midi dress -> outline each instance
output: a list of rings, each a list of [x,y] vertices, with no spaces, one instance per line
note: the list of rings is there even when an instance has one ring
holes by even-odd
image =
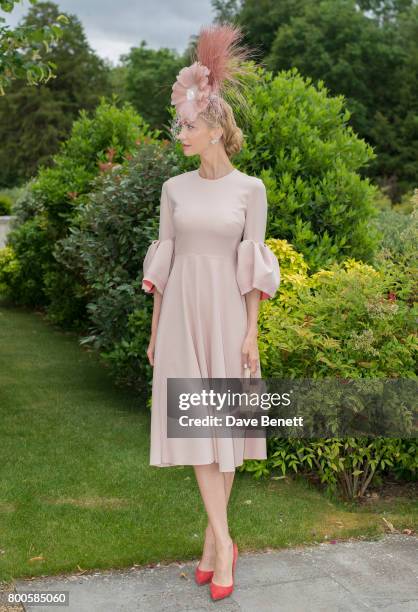
[[[244,377],[241,352],[247,329],[247,311],[245,295],[255,287],[260,291],[260,300],[273,298],[280,284],[280,269],[278,259],[264,242],[268,207],[265,185],[261,179],[235,169],[219,179],[205,179],[196,169],[170,178],[162,184],[159,219],[159,238],[150,243],[143,262],[142,290],[154,294],[155,288],[163,295],[155,340],[152,392],[150,447],[150,465],[160,467],[217,463],[220,472],[232,472],[247,459],[267,459],[266,437],[229,437],[167,438],[167,378],[240,378]]]

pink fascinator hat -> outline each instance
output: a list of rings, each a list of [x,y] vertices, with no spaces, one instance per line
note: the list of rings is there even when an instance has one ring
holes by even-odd
[[[200,31],[193,59],[196,60],[189,66],[185,67],[180,70],[172,87],[171,104],[175,106],[176,113],[171,125],[171,130],[174,134],[184,121],[193,121],[201,114],[210,111],[212,117],[220,118],[223,112],[222,99],[244,112],[249,111],[245,90],[249,84],[250,78],[255,76],[255,67],[253,63],[246,61],[252,53],[250,49],[240,44],[243,34],[239,26],[228,24],[204,26]]]
[[[177,79],[172,88],[171,103],[176,106],[176,110],[178,115],[192,121],[197,117],[198,113],[204,111],[208,104],[211,91],[208,77],[210,70],[205,66],[195,61],[191,66],[182,68],[177,76]]]

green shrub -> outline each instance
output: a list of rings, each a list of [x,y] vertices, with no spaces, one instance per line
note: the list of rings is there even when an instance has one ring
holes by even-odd
[[[328,438],[312,440],[292,439],[272,437],[268,439],[268,460],[252,461],[244,468],[258,478],[269,475],[279,469],[283,476],[290,470],[304,473],[314,470],[320,477],[321,482],[327,486],[327,491],[332,494],[338,489],[345,498],[352,499],[363,496],[370,484],[377,475],[392,471],[404,478],[416,478],[418,467],[418,445],[416,439],[385,438]]]
[[[0,194],[0,216],[7,216],[11,214],[12,206],[12,199],[8,196],[4,194]]]
[[[395,476],[403,480],[417,480],[418,474],[418,442],[417,437],[413,439],[405,439],[399,441],[399,452],[393,465],[391,472],[395,474]]]
[[[0,297],[3,299],[11,299],[10,289],[15,287],[17,280],[19,277],[19,263],[15,255],[13,250],[9,245],[0,249]]]
[[[269,237],[288,240],[298,252],[303,254],[311,270],[315,271],[335,261],[341,261],[348,256],[366,261],[371,259],[378,240],[377,231],[370,227],[370,221],[377,213],[374,198],[377,189],[359,175],[360,170],[375,157],[371,147],[356,135],[347,123],[350,115],[345,105],[343,96],[330,97],[321,81],[315,87],[309,78],[305,79],[294,68],[276,75],[260,70],[260,81],[253,89],[250,100],[254,115],[245,131],[247,144],[239,158],[239,163],[248,173],[261,177],[267,186],[269,202]]]
[[[376,251],[375,256],[381,248],[389,249],[394,252],[402,249],[401,236],[402,232],[407,228],[409,221],[409,215],[402,214],[393,210],[385,210],[380,212],[374,221],[373,224],[378,230],[381,236],[379,247]]]
[[[305,262],[283,241],[271,239],[267,242],[280,260],[282,280],[280,290],[275,298],[260,307],[260,360],[264,378],[323,378],[330,377],[353,378],[415,378],[417,344],[416,339],[416,306],[411,300],[410,290],[399,296],[393,292],[393,279],[389,273],[351,259],[308,277]],[[284,474],[288,468],[298,471],[310,468],[316,470],[331,492],[338,487],[347,497],[362,495],[376,474],[403,461],[411,473],[416,469],[416,459],[408,458],[401,449],[402,444],[414,442],[382,438],[371,439],[363,438],[335,438],[319,440],[269,438],[268,460],[245,462],[242,469],[251,471],[257,477],[269,474],[279,467]],[[408,411],[394,411],[397,430],[407,426]]]
[[[34,307],[44,303],[45,297],[43,290],[43,271],[49,261],[50,249],[48,243],[47,221],[46,216],[41,204],[35,199],[32,188],[35,182],[32,178],[20,191],[13,208],[14,219],[11,225],[7,240],[16,263],[13,276],[4,275],[4,285],[3,289],[12,303]]]
[[[417,255],[418,233],[418,188],[411,199],[411,213],[407,215],[392,214],[402,218],[402,223],[397,219],[393,226],[387,226],[381,246],[374,256],[374,266],[387,278],[387,288],[390,293],[407,302],[412,306],[417,301],[418,279],[418,260]]]
[[[180,172],[176,153],[164,144],[149,143],[141,146],[133,158],[123,166],[97,178],[87,202],[81,207],[70,231],[70,236],[58,242],[54,253],[57,260],[77,277],[84,292],[89,318],[88,332],[81,341],[97,349],[111,369],[116,381],[140,387],[151,381],[152,369],[146,356],[146,350],[150,337],[153,300],[141,289],[142,265],[149,243],[158,237],[159,207],[162,183],[168,178]]]
[[[3,279],[3,289],[9,300],[17,305],[35,307],[43,301],[42,283],[43,275],[49,252],[44,220],[43,216],[36,216],[8,233],[8,245],[13,256],[13,274],[9,275],[7,271],[2,270],[2,264],[0,260],[0,275]]]
[[[400,203],[393,205],[393,210],[401,214],[407,215],[411,213],[413,209],[416,204],[418,193],[417,189],[407,192],[402,195]]]
[[[23,189],[21,186],[16,186],[9,188],[4,188],[0,190],[0,201],[5,200],[6,202],[6,208],[10,211],[3,214],[8,214],[15,215],[14,207],[17,200],[21,194]]]
[[[18,227],[27,221],[33,219],[38,214],[42,214],[43,210],[44,210],[42,204],[35,197],[33,191],[33,187],[37,180],[33,178],[20,188],[19,193],[15,201],[13,209],[13,214],[15,217],[14,227]]]
[[[415,325],[416,309],[390,291],[392,287],[391,278],[368,265],[350,259],[342,264],[335,264],[328,270],[322,270],[309,277],[297,290],[297,297],[292,293],[287,300],[285,295],[279,297],[271,306],[268,319],[264,324],[262,340],[267,345],[262,349],[265,356],[264,374],[269,377],[319,377],[327,375],[346,377],[371,377],[414,376]],[[282,269],[283,283],[286,287],[286,269]]]
[[[80,118],[75,122],[69,139],[63,143],[60,152],[54,156],[52,167],[42,167],[36,179],[31,182],[16,205],[17,225],[9,234],[9,242],[19,260],[23,286],[9,289],[16,302],[28,299],[27,305],[46,306],[50,321],[71,327],[80,327],[85,316],[85,299],[79,280],[68,267],[65,267],[52,256],[57,241],[67,236],[73,220],[86,201],[94,178],[100,173],[106,173],[112,168],[122,163],[135,152],[140,142],[158,137],[158,132],[151,132],[138,114],[126,103],[121,110],[103,99],[92,116],[80,111]]]
[[[390,211],[393,209],[392,202],[390,198],[387,194],[385,189],[378,187],[374,195],[373,201],[376,207],[380,211]]]
[[[115,164],[123,163],[127,156],[134,154],[139,140],[156,137],[159,132],[152,132],[128,102],[121,109],[103,99],[92,115],[80,110],[80,117],[73,125],[70,137],[62,143],[60,152],[53,157],[53,167],[42,167],[32,188],[34,193],[47,211],[48,219],[66,226],[65,219],[73,215],[74,208],[80,205],[85,198],[81,197],[90,191],[92,181],[99,173],[107,170]]]

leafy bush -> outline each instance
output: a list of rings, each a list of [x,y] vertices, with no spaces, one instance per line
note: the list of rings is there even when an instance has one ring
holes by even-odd
[[[7,214],[15,215],[15,210],[14,210],[17,199],[19,198],[23,190],[23,186],[17,186],[9,188],[3,187],[5,188],[0,189],[0,200],[6,199],[6,206],[11,211]]]
[[[387,194],[385,189],[378,186],[376,191],[374,195],[373,201],[378,210],[383,211],[389,211],[395,209],[392,205],[392,201]]]
[[[370,226],[370,221],[377,213],[373,200],[376,189],[360,176],[359,170],[375,157],[371,147],[355,135],[351,127],[347,125],[350,114],[344,107],[344,96],[329,97],[322,81],[315,87],[309,78],[305,79],[294,68],[276,75],[260,70],[260,81],[253,89],[250,100],[254,115],[246,130],[247,146],[238,158],[247,173],[262,177],[266,185],[269,199],[269,236],[287,240],[299,252],[303,254],[310,268],[315,271],[335,261],[341,261],[348,256],[366,261],[371,259],[378,240],[378,232]]]
[[[329,270],[322,270],[309,277],[288,299],[281,293],[271,305],[268,319],[264,324],[264,332],[262,338],[266,345],[263,349],[266,361],[264,374],[269,377],[318,377],[328,375],[346,377],[369,377],[414,376],[414,364],[416,307],[410,307],[405,294],[402,300],[392,292],[392,279],[368,265],[350,259],[342,264],[333,264]],[[289,282],[283,269],[283,281],[284,289]]]
[[[43,205],[35,197],[32,188],[36,181],[37,180],[33,178],[19,189],[19,193],[15,201],[13,209],[13,214],[15,218],[14,227],[18,227],[27,221],[33,219],[37,214],[41,214],[43,211]]]
[[[19,273],[19,263],[15,255],[13,250],[9,245],[0,249],[0,297],[3,298],[10,299],[10,288],[14,289]]]
[[[394,252],[402,249],[402,245],[401,234],[408,226],[410,218],[409,215],[399,213],[394,210],[384,210],[379,213],[373,223],[378,230],[381,236],[379,247],[376,252],[377,253],[383,248],[388,249]]]
[[[407,192],[402,195],[400,203],[393,205],[393,210],[401,214],[407,215],[412,212],[417,200],[418,195],[417,194],[417,189]]]
[[[297,472],[317,471],[322,483],[326,484],[329,493],[335,493],[337,486],[345,498],[351,499],[363,496],[375,476],[391,470],[404,478],[416,478],[418,467],[418,446],[417,439],[349,437],[351,438],[330,438],[310,440],[279,438],[268,438],[268,460],[247,462],[244,470],[252,472],[255,477],[267,476],[279,468],[283,476],[290,470]]]
[[[3,293],[7,295],[9,300],[15,304],[36,307],[43,299],[42,284],[44,265],[48,251],[45,227],[42,216],[36,216],[9,232],[8,237],[7,265],[5,270],[1,269],[5,261],[0,260],[0,276],[3,280]],[[10,274],[10,264],[14,273]],[[8,240],[12,233],[13,239]]]
[[[281,288],[276,297],[260,307],[260,356],[263,378],[385,378],[398,377],[415,378],[416,350],[416,305],[411,299],[411,286],[400,295],[393,293],[393,279],[389,273],[351,259],[308,277],[305,262],[281,241],[272,239],[267,242],[280,260],[282,277]],[[339,487],[346,496],[362,495],[376,473],[403,461],[404,467],[412,473],[416,468],[416,458],[407,457],[401,450],[402,445],[414,442],[382,438],[370,439],[364,438],[297,439],[269,438],[268,460],[246,462],[241,469],[251,471],[257,478],[280,468],[284,474],[289,467],[297,471],[309,468],[315,469],[331,491]],[[401,411],[394,418],[407,419],[408,415]],[[280,252],[288,255],[281,258]],[[402,428],[403,421],[396,426]]]
[[[152,371],[145,354],[150,335],[153,300],[142,291],[140,284],[142,277],[142,263],[150,242],[158,236],[159,208],[162,183],[171,176],[180,173],[176,154],[168,145],[150,143],[141,145],[134,157],[127,164],[97,178],[87,201],[79,210],[68,237],[58,242],[54,252],[55,258],[78,278],[86,301],[89,318],[88,332],[81,341],[96,349],[111,368],[116,380],[122,383],[142,387],[146,381],[151,381]]]
[[[4,194],[0,194],[0,216],[6,215],[4,216],[6,216],[11,214],[12,204],[12,199],[8,196]]]
[[[78,327],[85,316],[85,304],[79,282],[68,267],[64,267],[53,257],[54,244],[67,235],[73,219],[86,200],[93,180],[101,172],[105,172],[129,158],[142,140],[156,138],[159,133],[150,131],[140,116],[136,114],[128,103],[121,110],[103,99],[91,118],[85,111],[80,111],[80,118],[74,123],[70,138],[62,144],[61,151],[53,158],[54,166],[41,169],[36,179],[32,181],[16,205],[18,222],[7,237],[19,261],[23,286],[9,289],[15,300],[29,304],[46,306],[49,318],[56,323]]]
[[[73,125],[70,138],[62,143],[61,151],[53,159],[54,163],[52,167],[42,168],[33,187],[33,192],[43,204],[49,219],[58,221],[72,215],[74,207],[81,204],[83,200],[82,195],[90,191],[91,182],[100,172],[110,168],[113,164],[122,163],[130,154],[134,154],[139,140],[156,137],[159,133],[150,131],[147,125],[127,102],[121,109],[103,99],[91,117],[84,111],[80,111],[80,117]]]
[[[397,220],[393,229],[389,226],[385,233],[385,237],[380,250],[376,252],[374,259],[374,266],[387,278],[387,286],[390,294],[404,300],[411,306],[417,303],[418,285],[418,262],[417,258],[418,230],[418,188],[411,199],[412,212],[408,215],[398,215],[404,217],[405,222],[401,224]]]
[[[399,454],[398,454],[391,470],[395,475],[397,477],[404,480],[417,480],[418,474],[418,440],[416,439],[407,439],[399,441]]]

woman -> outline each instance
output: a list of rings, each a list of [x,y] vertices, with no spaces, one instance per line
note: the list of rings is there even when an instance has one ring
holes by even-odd
[[[150,465],[162,467],[176,465],[193,465],[208,518],[202,558],[194,574],[197,584],[209,583],[212,599],[220,599],[231,594],[238,549],[230,537],[227,518],[227,507],[236,468],[246,459],[266,459],[266,437],[240,438],[176,438],[167,436],[167,378],[242,378],[247,368],[254,376],[259,370],[257,324],[259,301],[273,296],[281,283],[278,260],[264,242],[267,216],[267,198],[263,181],[235,169],[229,158],[239,151],[242,143],[242,132],[236,125],[232,109],[222,95],[227,86],[235,88],[241,108],[245,106],[245,98],[238,90],[236,76],[245,72],[242,60],[247,52],[235,44],[242,35],[237,27],[222,25],[202,29],[196,50],[198,61],[181,70],[173,87],[172,102],[177,108],[172,128],[181,142],[185,156],[200,156],[200,168],[175,176],[164,182],[161,193],[159,238],[150,244],[144,262],[143,290],[155,294],[151,336],[147,353],[153,372]]]

